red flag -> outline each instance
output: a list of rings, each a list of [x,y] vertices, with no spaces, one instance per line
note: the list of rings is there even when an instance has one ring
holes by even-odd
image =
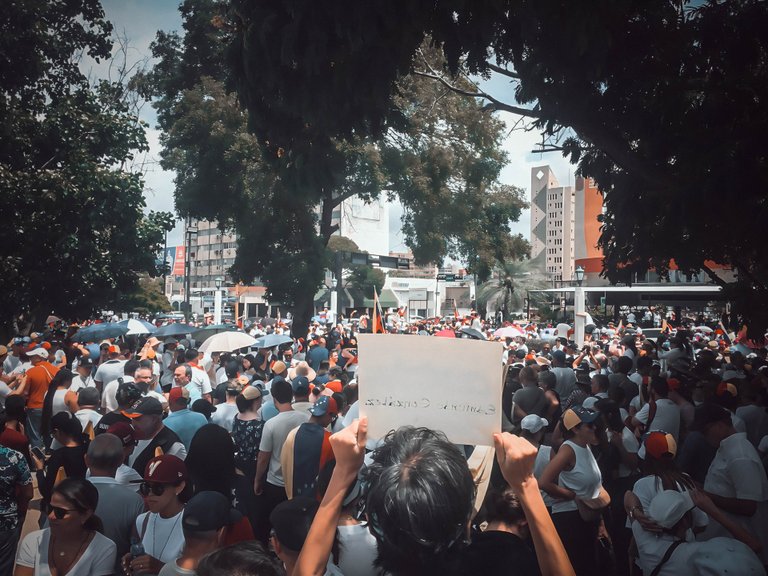
[[[379,301],[377,291],[374,286],[374,304],[373,309],[372,332],[374,334],[379,333],[384,333],[381,310]]]

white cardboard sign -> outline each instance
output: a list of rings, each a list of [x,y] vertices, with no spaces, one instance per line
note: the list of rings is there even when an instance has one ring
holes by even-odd
[[[358,338],[359,364],[358,370],[360,415],[368,417],[368,437],[383,438],[389,431],[405,425],[441,430],[453,443],[492,446],[492,434],[501,431],[502,370],[499,365],[503,350],[501,343],[467,339],[454,339],[408,335],[360,334]]]

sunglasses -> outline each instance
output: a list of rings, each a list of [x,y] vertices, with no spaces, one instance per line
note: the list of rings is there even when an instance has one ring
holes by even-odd
[[[68,514],[77,510],[72,509],[67,509],[55,506],[51,506],[50,508],[54,515],[56,519],[62,519]]]
[[[147,496],[151,493],[156,496],[160,496],[164,493],[168,486],[164,484],[154,484],[146,482],[142,482],[139,487],[139,491],[143,496]]]

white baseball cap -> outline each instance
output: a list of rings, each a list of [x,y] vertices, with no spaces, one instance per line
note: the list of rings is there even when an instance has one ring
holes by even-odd
[[[38,356],[45,359],[48,358],[48,352],[45,348],[39,347],[27,352],[26,353],[27,356]]]
[[[692,509],[694,505],[688,492],[682,492],[674,490],[664,490],[655,496],[651,502],[648,511],[649,516],[661,527],[669,529],[676,525],[688,511]]]
[[[549,425],[548,421],[535,414],[529,414],[522,419],[520,424],[521,428],[532,433],[536,433]]]

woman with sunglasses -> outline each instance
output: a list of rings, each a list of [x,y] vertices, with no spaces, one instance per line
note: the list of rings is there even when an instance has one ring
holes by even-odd
[[[184,539],[181,522],[184,506],[190,492],[187,488],[187,470],[183,461],[175,456],[166,454],[149,460],[145,469],[144,480],[141,482],[139,492],[143,496],[149,512],[139,515],[136,521],[133,541],[141,544],[145,553],[134,555],[128,554],[123,557],[122,562],[126,574],[158,574],[166,563],[176,561],[184,545]]]
[[[24,538],[18,551],[14,576],[46,576],[50,574],[80,576],[106,576],[114,573],[116,546],[111,540],[101,534],[102,522],[94,515],[99,495],[97,490],[89,481],[69,477],[58,484],[51,495],[50,510],[48,514],[49,528],[33,532]]]
[[[600,518],[598,513],[590,513],[597,499],[607,494],[602,487],[602,479],[599,467],[590,447],[600,443],[596,434],[595,423],[599,414],[576,404],[564,412],[559,423],[564,440],[557,453],[546,466],[541,477],[539,487],[555,499],[552,508],[552,520],[578,576],[597,574],[597,551],[596,547]]]

